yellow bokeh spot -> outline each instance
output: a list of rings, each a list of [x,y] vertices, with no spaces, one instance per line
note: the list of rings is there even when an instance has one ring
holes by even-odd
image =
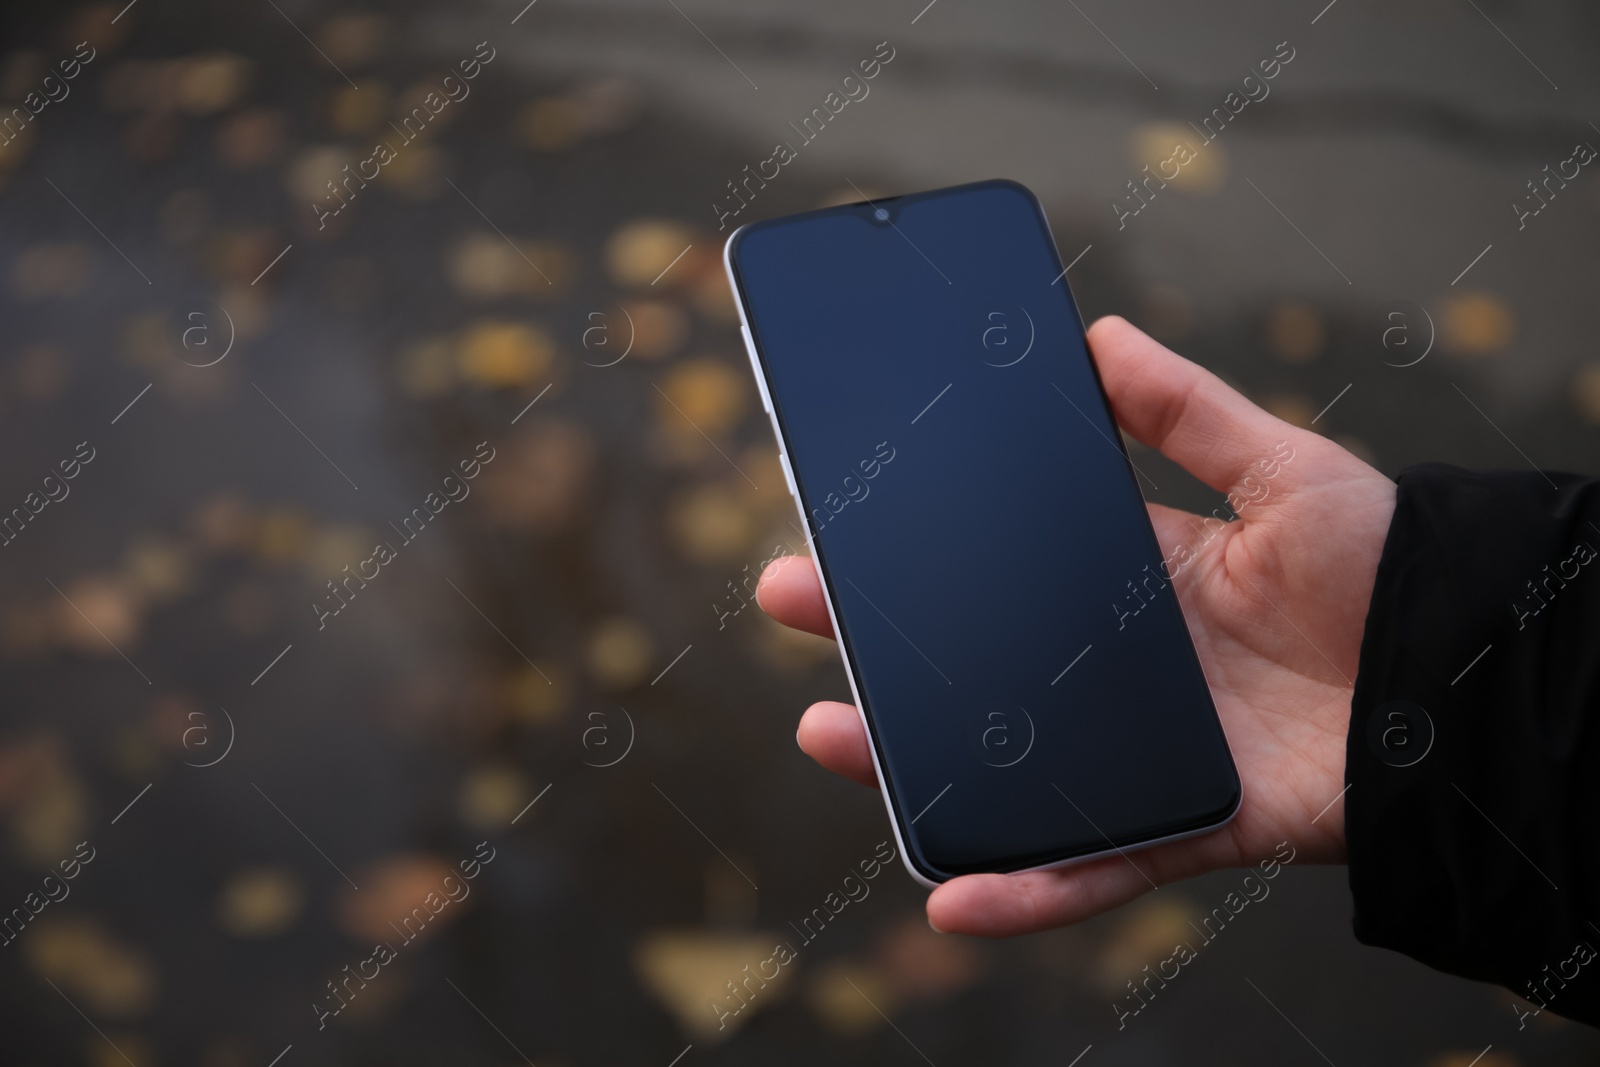
[[[671,513],[671,525],[677,540],[688,556],[700,562],[730,562],[738,560],[748,549],[756,533],[756,520],[746,499],[751,495],[744,481],[733,487],[718,484],[703,486],[692,491],[674,506]]]
[[[458,365],[463,377],[479,385],[492,388],[506,388],[525,384],[548,371],[554,352],[553,342],[543,330],[523,323],[501,322],[486,322],[471,327],[463,337],[458,350]]]
[[[1577,371],[1574,377],[1572,387],[1574,401],[1580,413],[1591,423],[1600,423],[1600,363],[1590,363]]]
[[[358,87],[345,86],[336,90],[329,103],[328,113],[330,122],[334,129],[341,134],[359,134],[377,127],[385,119],[390,107],[389,89],[384,83],[365,79]],[[360,155],[364,161],[371,149]],[[352,173],[358,169],[352,164]]]
[[[248,82],[252,64],[249,60],[239,56],[222,53],[200,56],[180,64],[177,88],[178,103],[186,111],[195,115],[211,115],[231,107],[238,99]]]
[[[508,767],[491,766],[473,769],[462,784],[458,802],[458,809],[464,822],[476,830],[486,832],[503,830],[534,795],[527,780],[520,772]]]
[[[682,1029],[697,1041],[714,1042],[725,1039],[760,1010],[779,1001],[798,961],[791,958],[787,965],[776,962],[776,946],[785,935],[741,935],[691,931],[661,931],[645,936],[634,949],[633,963],[642,985],[673,1013]],[[730,983],[737,982],[739,995],[730,991]]]
[[[1210,194],[1220,189],[1226,181],[1228,170],[1227,153],[1217,141],[1208,142],[1185,123],[1146,123],[1134,131],[1131,144],[1133,164],[1138,173],[1133,180],[1145,195],[1161,191],[1163,181],[1171,188],[1190,193]],[[1142,183],[1148,175],[1155,175],[1147,191]],[[1188,152],[1179,152],[1179,146],[1187,147]],[[1148,173],[1142,170],[1146,165],[1150,168]]]
[[[614,689],[626,688],[643,680],[649,668],[653,651],[653,643],[647,630],[637,622],[624,618],[615,618],[606,621],[599,626],[590,639],[587,658],[591,672],[601,684]]]
[[[1469,292],[1449,297],[1440,316],[1440,343],[1443,351],[1468,356],[1486,356],[1500,351],[1514,338],[1515,320],[1511,308],[1500,298],[1487,292]]]
[[[683,363],[663,383],[658,403],[661,418],[668,431],[676,435],[698,438],[701,433],[714,437],[734,427],[743,415],[750,385],[748,372],[741,375],[722,361],[700,358]]]
[[[847,1035],[861,1034],[882,1025],[886,1014],[893,1010],[897,1001],[893,987],[877,972],[861,966],[841,961],[828,964],[812,976],[808,984],[807,998],[812,1009],[829,1029],[836,1033]]]
[[[644,219],[633,222],[618,230],[606,244],[606,261],[613,279],[620,285],[647,286],[657,279],[694,240],[693,232],[685,225],[665,220]]]
[[[1302,364],[1313,360],[1325,350],[1327,333],[1323,318],[1314,306],[1304,301],[1290,300],[1275,304],[1268,315],[1265,327],[1265,337],[1269,348],[1276,357],[1292,364]]]
[[[1095,970],[1096,983],[1107,993],[1118,995],[1126,993],[1125,984],[1130,977],[1140,974],[1143,967],[1169,958],[1180,943],[1203,949],[1203,939],[1192,924],[1202,919],[1199,908],[1187,898],[1174,896],[1162,901],[1148,900],[1118,914],[1115,926],[1102,951]]]
[[[504,693],[513,715],[537,725],[549,725],[560,718],[569,701],[569,688],[563,671],[552,664],[541,668],[524,666],[511,672],[504,680]]]
[[[290,929],[301,915],[305,899],[305,893],[295,875],[287,870],[269,867],[244,870],[232,876],[224,886],[218,903],[217,916],[219,925],[230,935],[241,938],[260,938],[274,936]]]

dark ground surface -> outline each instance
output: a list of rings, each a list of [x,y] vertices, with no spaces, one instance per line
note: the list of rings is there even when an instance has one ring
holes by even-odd
[[[95,458],[0,554],[5,692],[0,720],[0,907],[12,908],[85,839],[95,859],[0,955],[4,1064],[296,1064],[1042,1063],[1123,1064],[1419,1064],[1490,1067],[1595,1063],[1600,1038],[1547,1014],[1519,1032],[1511,997],[1355,944],[1342,870],[1292,868],[1120,1033],[1111,1006],[1185,925],[1237,885],[1233,871],[1185,884],[1073,930],[994,945],[932,935],[915,885],[893,866],[722,1033],[708,1003],[889,835],[879,799],[810,765],[791,740],[801,707],[848,691],[834,651],[744,610],[717,626],[730,584],[797,535],[732,315],[706,202],[766,144],[686,104],[606,50],[638,27],[599,40],[587,73],[520,48],[518,34],[600,34],[608,16],[543,2],[509,26],[516,9],[239,7],[141,0],[113,23],[121,6],[10,7],[0,22],[0,98],[18,102],[85,38],[98,55],[0,158],[0,507],[18,504],[83,440]],[[1384,241],[1445,243],[1443,274],[1403,287],[1301,285],[1297,270],[1326,268],[1275,215],[1261,214],[1215,251],[1258,261],[1216,304],[1207,243],[1150,257],[1254,194],[1224,173],[1218,200],[1180,190],[1149,224],[1154,247],[1119,242],[1102,197],[1044,192],[1063,254],[1096,246],[1072,280],[1085,316],[1124,313],[1286,418],[1327,432],[1390,474],[1419,459],[1596,470],[1600,375],[1591,344],[1599,180],[1588,174],[1538,220],[1539,255],[1518,254],[1507,200],[1585,130],[1564,113],[1519,123],[1463,90],[1421,115],[1378,99],[1329,119],[1326,89],[1275,102],[1321,131],[1275,148],[1312,154],[1371,123],[1377,141],[1433,140],[1507,176],[1454,232],[1409,233],[1403,206],[1380,220]],[[311,198],[484,36],[497,58],[325,231],[316,230]],[[494,461],[322,629],[311,605],[486,440]],[[449,904],[319,1031],[330,981],[347,973],[482,840],[495,851],[462,903]],[[856,184],[895,191],[985,175],[815,157],[774,183],[760,214],[809,209]],[[702,27],[763,57],[869,54],[874,30],[690,11]],[[1007,87],[1077,111],[1130,90],[1129,70],[1045,65]],[[1137,455],[1167,503],[1208,510],[1220,501],[1157,456]],[[910,80],[972,74],[944,50],[918,51],[893,11]],[[1371,224],[1302,197],[1295,223],[1335,242]],[[1146,120],[1113,120],[1075,155],[1124,158]],[[672,55],[704,44],[669,8],[639,16]],[[1582,12],[1551,6],[1582,52],[1598,43]],[[1381,343],[1393,311],[1416,332],[1410,349]],[[895,110],[859,127],[895,152]],[[1491,240],[1497,249],[1457,286],[1447,280]],[[1551,315],[1538,297],[1549,285],[1579,293]],[[1233,60],[1189,80],[1226,91]],[[1433,354],[1403,369],[1424,341],[1429,315],[1439,331]],[[1578,112],[1595,94],[1574,82],[1560,99]],[[1514,28],[1533,16],[1503,4],[1488,11]],[[1527,91],[1525,67],[1484,70]],[[1408,178],[1452,186],[1444,170]]]

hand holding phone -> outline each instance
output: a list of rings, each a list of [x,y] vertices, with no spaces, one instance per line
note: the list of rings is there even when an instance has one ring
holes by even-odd
[[[1192,558],[1173,579],[1243,782],[1244,803],[1234,819],[1216,833],[1050,871],[965,875],[942,884],[927,901],[928,917],[937,930],[988,936],[1009,936],[1074,923],[1121,905],[1158,885],[1227,867],[1255,864],[1287,840],[1296,850],[1297,863],[1343,861],[1343,772],[1351,693],[1368,599],[1394,504],[1394,483],[1334,443],[1269,415],[1202,368],[1178,356],[1118,318],[1106,318],[1087,331],[1094,358],[1119,425],[1136,439],[1159,450],[1217,491],[1253,501],[1208,541],[1201,517],[1151,503],[1148,510],[1166,559],[1190,545]],[[802,748],[825,767],[864,784],[878,784],[866,737],[855,707],[826,701],[808,708],[797,735]],[[762,607],[786,625],[832,637],[821,588],[811,567],[772,565],[758,590]],[[1282,441],[1294,450],[1262,495],[1244,483]]]

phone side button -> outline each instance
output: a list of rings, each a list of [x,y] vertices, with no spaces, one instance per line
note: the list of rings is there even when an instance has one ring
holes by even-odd
[[[746,324],[741,323],[740,332],[754,371],[764,410],[769,414],[773,413],[773,408],[764,378],[763,372],[756,358],[754,342]]]
[[[780,452],[779,457],[788,490],[797,500],[799,495],[796,483],[788,460],[786,454]]]

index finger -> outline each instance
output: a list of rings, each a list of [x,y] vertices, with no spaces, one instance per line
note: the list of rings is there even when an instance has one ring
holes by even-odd
[[[785,556],[772,561],[762,573],[756,592],[757,601],[769,615],[782,624],[830,639],[835,636],[820,582],[811,558],[803,556]]]

